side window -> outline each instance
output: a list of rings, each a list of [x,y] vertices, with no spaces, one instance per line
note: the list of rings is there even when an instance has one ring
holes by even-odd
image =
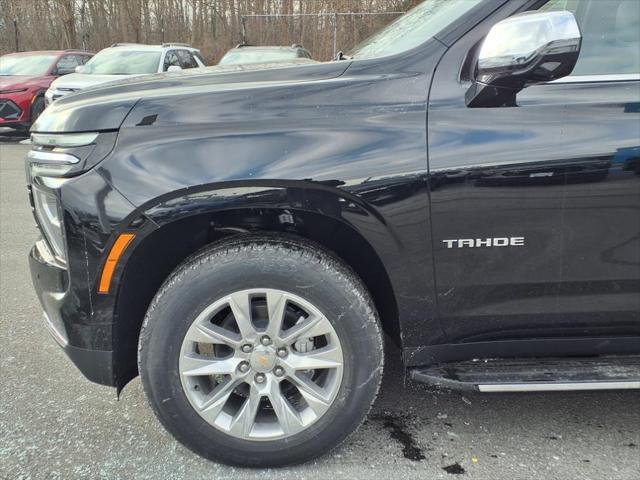
[[[551,0],[540,9],[546,11],[565,10],[573,12],[581,29],[583,37],[580,56],[571,76],[635,74],[640,74],[640,0]]]
[[[200,64],[204,66],[206,65],[204,58],[199,51],[196,51],[192,52],[195,58],[196,57],[201,63],[197,66],[200,66]]]
[[[180,66],[184,69],[193,68],[199,67],[195,59],[191,53],[187,50],[178,50],[177,53],[180,62]]]
[[[92,56],[86,55],[79,55],[78,57],[77,55],[79,65],[83,65],[86,64],[91,57]]]
[[[169,50],[166,54],[163,67],[163,71],[167,71],[170,66],[181,66],[177,55],[175,50]]]
[[[58,61],[56,65],[56,73],[59,75],[65,75],[71,73],[75,71],[76,66],[80,65],[78,60],[78,56],[74,55],[63,55]]]

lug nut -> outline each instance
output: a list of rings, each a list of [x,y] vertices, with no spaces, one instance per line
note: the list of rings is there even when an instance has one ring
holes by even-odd
[[[277,351],[277,356],[281,358],[285,358],[287,356],[287,352],[286,348],[279,348]]]
[[[258,373],[255,377],[255,382],[259,384],[261,384],[265,381],[265,377],[264,374]]]
[[[280,366],[276,366],[274,370],[274,374],[279,377],[283,375],[284,375],[284,369]]]
[[[263,336],[261,340],[262,345],[267,346],[271,344],[272,343],[270,338],[267,336]]]
[[[241,373],[245,373],[249,371],[250,367],[250,366],[248,362],[241,362],[238,367],[238,368]]]
[[[248,344],[246,344],[241,347],[242,352],[246,353],[250,353],[252,350],[252,346]]]

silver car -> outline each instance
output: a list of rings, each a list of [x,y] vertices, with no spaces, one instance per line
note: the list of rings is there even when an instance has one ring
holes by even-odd
[[[169,71],[175,71],[191,68],[204,67],[205,63],[199,51],[187,44],[173,43],[167,43],[160,45],[148,45],[124,43],[117,43],[108,48],[102,50],[83,66],[78,66],[74,73],[67,75],[56,80],[51,84],[45,95],[45,101],[46,105],[65,95],[90,87],[130,77]]]

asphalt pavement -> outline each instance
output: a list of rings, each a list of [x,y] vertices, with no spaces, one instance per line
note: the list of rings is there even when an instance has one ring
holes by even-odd
[[[31,286],[26,255],[37,234],[25,194],[23,158],[28,148],[17,143],[21,137],[0,132],[0,478],[5,479],[251,479],[451,479],[640,480],[640,391],[533,394],[475,394],[444,391],[409,382],[403,378],[398,351],[389,348],[382,390],[366,423],[342,446],[312,463],[285,469],[252,470],[226,467],[201,459],[177,443],[158,423],[147,404],[138,378],[129,384],[118,401],[113,389],[93,384],[84,379],[50,337],[42,322],[41,309]]]

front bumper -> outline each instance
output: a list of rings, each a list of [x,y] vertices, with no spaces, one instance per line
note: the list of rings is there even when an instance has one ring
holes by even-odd
[[[71,360],[87,379],[100,384],[114,386],[113,365],[113,351],[97,350],[71,344],[69,339],[74,337],[67,330],[68,326],[76,324],[76,319],[70,317],[78,312],[73,307],[74,301],[70,293],[69,284],[69,277],[66,270],[57,266],[52,260],[52,256],[45,243],[41,240],[35,244],[29,255],[29,261],[33,285],[44,311],[45,323],[55,340],[60,345]]]

